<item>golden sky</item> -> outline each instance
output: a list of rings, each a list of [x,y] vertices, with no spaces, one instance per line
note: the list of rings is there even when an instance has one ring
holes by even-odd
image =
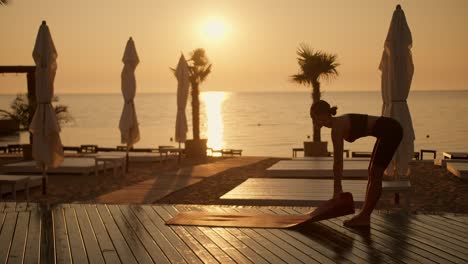
[[[33,65],[32,52],[37,32],[42,20],[47,20],[59,55],[55,87],[56,93],[120,93],[120,75],[123,65],[121,60],[126,42],[132,35],[141,61],[136,71],[138,92],[176,92],[176,80],[168,68],[176,65],[181,52],[187,55],[195,48],[204,47],[213,64],[213,72],[201,87],[203,91],[217,90],[236,91],[298,91],[307,89],[289,81],[289,76],[296,73],[298,69],[295,52],[300,43],[307,43],[313,48],[337,54],[341,65],[338,69],[341,76],[330,83],[322,83],[323,91],[342,90],[380,90],[380,74],[378,67],[390,21],[396,5],[401,3],[413,35],[413,56],[415,67],[412,90],[445,90],[468,89],[468,15],[468,0],[418,0],[396,1],[356,0],[252,0],[212,1],[140,0],[136,1],[120,0],[10,0],[9,6],[0,8],[0,34],[1,38],[0,65]],[[25,76],[0,75],[0,93],[13,93],[26,91]]]

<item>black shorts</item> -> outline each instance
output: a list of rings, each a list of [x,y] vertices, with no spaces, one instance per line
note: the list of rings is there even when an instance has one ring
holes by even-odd
[[[393,157],[402,139],[403,135],[403,130],[399,122],[391,118],[385,117],[381,117],[377,119],[377,120],[372,130],[372,136],[376,136],[377,140],[374,147],[371,159],[370,166],[377,165],[383,168],[387,168]]]

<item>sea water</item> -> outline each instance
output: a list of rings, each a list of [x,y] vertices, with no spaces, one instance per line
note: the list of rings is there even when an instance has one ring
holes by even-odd
[[[312,140],[312,122],[309,116],[309,110],[312,100],[309,92],[257,92],[247,93],[225,92],[201,92],[200,126],[201,136],[208,139],[208,145],[215,149],[228,148],[243,149],[243,155],[279,156],[284,157],[291,156],[292,148],[304,146],[302,142]],[[410,109],[416,137],[415,142],[415,150],[424,149],[434,149],[438,151],[468,151],[468,91],[412,91],[407,101]],[[104,147],[114,147],[121,144],[118,126],[123,104],[122,94],[58,94],[60,104],[67,105],[74,120],[62,126],[61,139],[65,146],[78,146],[82,144],[94,144]],[[176,104],[176,94],[172,93],[136,94],[135,103],[140,128],[141,140],[134,147],[156,147],[160,145],[178,145],[173,140],[175,132]],[[325,91],[321,97],[338,107],[338,114],[353,113],[364,113],[372,115],[381,115],[382,101],[381,92],[329,92]],[[345,142],[345,148],[354,151],[371,151],[375,140],[372,136],[356,140],[353,144]],[[0,137],[0,145],[27,143],[29,139],[27,131],[18,134]],[[15,95],[0,95],[0,109],[8,109]],[[192,138],[191,106],[189,97],[186,110],[189,129],[187,137]],[[322,141],[329,141],[329,151],[332,151],[330,129],[322,128]]]

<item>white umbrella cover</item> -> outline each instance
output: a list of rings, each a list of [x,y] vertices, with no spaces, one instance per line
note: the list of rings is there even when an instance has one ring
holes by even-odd
[[[175,73],[178,82],[177,93],[177,111],[175,131],[175,141],[179,142],[185,142],[188,129],[186,113],[186,106],[188,98],[189,88],[189,70],[187,62],[182,54],[181,54]]]
[[[60,137],[60,130],[54,109],[51,103],[54,93],[54,82],[57,66],[56,60],[57,54],[49,29],[44,20],[39,29],[36,40],[34,49],[32,54],[36,65],[35,78],[37,107],[30,125],[29,129],[33,136],[33,157],[44,170],[48,167],[58,167],[63,161],[63,149]]]
[[[409,174],[409,163],[413,156],[415,135],[411,117],[407,102],[407,98],[410,90],[414,69],[411,50],[412,44],[412,36],[403,11],[399,4],[394,11],[388,34],[384,46],[384,50],[380,64],[379,69],[382,73],[381,84],[383,103],[382,115],[398,120],[403,128],[403,139],[394,156],[392,162],[385,172],[390,175],[397,174],[397,176]]]
[[[136,92],[136,87],[135,70],[139,62],[139,60],[133,39],[130,37],[126,45],[124,55],[122,60],[124,65],[121,75],[121,88],[124,100],[124,105],[119,124],[119,128],[121,133],[121,143],[127,144],[127,151],[134,144],[139,141],[140,137],[138,122],[135,107],[134,100]]]

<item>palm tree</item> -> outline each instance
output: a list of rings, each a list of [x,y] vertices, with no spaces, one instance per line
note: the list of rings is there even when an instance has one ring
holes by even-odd
[[[297,58],[300,68],[299,73],[291,76],[292,80],[293,81],[307,86],[312,85],[312,96],[313,102],[319,101],[321,97],[320,86],[320,81],[325,80],[330,81],[338,76],[337,67],[341,64],[337,63],[337,55],[333,54],[329,54],[322,51],[315,51],[305,44],[301,44],[297,51],[298,58]],[[321,142],[320,128],[313,127],[313,142]]]
[[[212,64],[209,63],[209,60],[204,49],[198,48],[193,51],[189,60],[189,77],[192,89],[191,91],[192,105],[192,116],[193,136],[194,140],[200,140],[200,133],[199,110],[199,87],[202,82],[206,80],[207,76],[211,73]]]
[[[29,126],[30,118],[30,111],[28,99],[26,94],[17,94],[16,98],[13,101],[10,106],[11,111],[0,109],[0,119],[11,119],[17,121],[20,125],[20,130],[28,130]],[[67,123],[73,121],[73,117],[71,115],[69,111],[68,106],[59,104],[54,106],[53,106],[56,116],[59,125]],[[56,96],[52,97],[52,102],[57,103],[60,99]],[[34,113],[31,114],[34,115]]]

